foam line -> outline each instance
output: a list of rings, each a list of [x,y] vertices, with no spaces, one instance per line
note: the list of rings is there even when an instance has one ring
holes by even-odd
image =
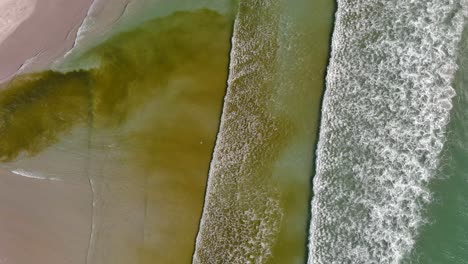
[[[17,175],[28,178],[39,180],[43,180],[60,181],[64,181],[60,179],[53,177],[47,177],[40,174],[28,171],[21,169],[14,169],[16,170],[12,170],[11,172]]]

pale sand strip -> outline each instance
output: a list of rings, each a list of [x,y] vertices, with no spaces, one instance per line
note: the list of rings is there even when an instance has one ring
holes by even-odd
[[[36,6],[37,0],[0,0],[0,11],[1,9],[0,18],[0,43],[5,39],[12,33],[13,33],[18,26],[28,18],[31,16]]]
[[[43,68],[50,64],[53,60],[67,52],[73,45],[77,31],[86,15],[93,0],[40,0],[37,4],[31,16],[18,26],[15,31],[8,36],[0,45],[0,83],[10,79],[13,75],[19,71],[30,71]]]

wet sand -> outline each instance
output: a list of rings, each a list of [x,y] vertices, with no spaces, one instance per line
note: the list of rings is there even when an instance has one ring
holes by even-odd
[[[18,176],[6,170],[0,169],[0,263],[8,264],[12,263],[19,264],[41,263],[56,264],[84,264],[89,237],[90,199],[83,199],[83,193],[89,193],[89,186],[81,184],[72,184],[62,181],[40,180]]]
[[[9,80],[16,72],[26,72],[45,68],[55,59],[65,53],[73,46],[76,36],[77,31],[86,15],[93,0],[41,0],[37,2],[35,9],[29,18],[19,25],[14,32],[9,35],[4,41],[0,43],[0,83]]]

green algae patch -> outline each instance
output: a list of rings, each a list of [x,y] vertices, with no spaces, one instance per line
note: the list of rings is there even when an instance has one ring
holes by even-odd
[[[60,133],[70,129],[73,125],[90,117],[87,108],[91,107],[94,126],[109,128],[124,124],[128,117],[153,97],[164,96],[178,91],[170,91],[169,81],[201,71],[206,75],[207,70],[219,67],[223,73],[219,77],[215,71],[205,81],[209,82],[213,75],[216,81],[226,77],[229,45],[230,22],[224,17],[213,11],[203,10],[195,12],[178,12],[168,17],[150,21],[132,31],[119,34],[93,49],[84,55],[82,60],[92,58],[100,62],[98,68],[68,72],[47,71],[18,76],[6,86],[0,94],[0,104],[2,117],[0,131],[2,146],[0,156],[5,160],[13,160],[22,150],[34,154],[55,142]],[[223,56],[222,60],[214,58],[210,56]],[[208,96],[203,99],[209,102],[212,97]]]
[[[187,74],[195,73],[212,68],[213,64],[226,69],[227,65],[219,65],[218,60],[209,56],[223,56],[226,63],[226,49],[228,42],[229,24],[226,19],[213,11],[205,10],[197,12],[178,12],[167,18],[151,21],[132,31],[120,34],[85,55],[96,58],[100,61],[100,67],[92,71],[96,89],[93,89],[94,109],[97,115],[105,118],[112,124],[120,124],[130,114],[149,98],[162,96],[170,91],[169,81]],[[220,48],[224,48],[224,54],[215,54]],[[219,40],[221,33],[223,41]]]
[[[106,202],[96,202],[95,221],[106,219],[118,228],[103,228],[95,231],[100,233],[95,236],[97,248],[92,249],[88,260],[97,263],[181,263],[190,262],[203,204],[203,198],[210,159],[218,127],[227,77],[232,19],[209,10],[200,10],[192,12],[177,12],[169,16],[149,21],[127,32],[121,33],[83,54],[77,62],[94,61],[96,66],[90,69],[68,72],[49,71],[23,75],[10,82],[0,93],[1,122],[0,127],[0,155],[5,160],[11,160],[23,152],[35,155],[57,141],[79,123],[86,123],[89,128],[90,168],[88,173],[96,185],[95,198]],[[110,209],[137,204],[137,200],[144,200],[144,211],[132,211],[132,217],[139,215],[144,218],[140,241],[126,235],[132,227],[126,225],[124,216],[119,219],[106,217]],[[142,189],[136,189],[140,182],[145,183]],[[123,165],[129,172],[117,170]],[[94,226],[108,226],[103,223],[93,223]],[[128,198],[123,206],[122,197]]]
[[[164,82],[153,83],[153,90],[148,90],[151,95],[145,104],[137,104],[134,109],[138,116],[129,123],[126,136],[121,142],[128,151],[130,160],[136,164],[139,172],[145,179],[146,212],[144,248],[146,263],[189,263],[192,256],[196,234],[202,210],[207,174],[220,118],[227,77],[232,21],[210,12],[203,12],[196,16],[176,21],[177,29],[167,28],[165,46],[161,44],[158,48],[169,51],[161,55],[155,55],[157,61],[171,70],[166,72],[154,71],[154,75],[165,75]],[[136,97],[129,102],[140,100]],[[142,79],[146,83],[152,83]]]
[[[70,129],[76,123],[85,121],[88,116],[89,103],[90,73],[83,71],[78,71],[66,73],[61,73],[50,71],[25,75],[15,78],[0,94],[0,157],[2,161],[8,161],[17,157],[22,150],[31,155],[36,154],[46,147],[56,142],[63,132]]]

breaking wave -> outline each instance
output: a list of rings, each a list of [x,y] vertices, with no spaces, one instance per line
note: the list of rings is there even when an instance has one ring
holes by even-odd
[[[455,94],[452,83],[457,67],[457,48],[460,40],[468,5],[466,0],[399,0],[395,1],[377,0],[362,0],[358,1],[340,0],[338,4],[326,90],[323,104],[321,129],[317,153],[317,171],[314,181],[314,198],[312,202],[312,217],[309,241],[309,264],[322,263],[400,263],[412,248],[419,228],[425,221],[422,215],[424,207],[432,200],[428,185],[438,164],[438,158],[445,141],[445,130],[452,106],[451,99]]]

